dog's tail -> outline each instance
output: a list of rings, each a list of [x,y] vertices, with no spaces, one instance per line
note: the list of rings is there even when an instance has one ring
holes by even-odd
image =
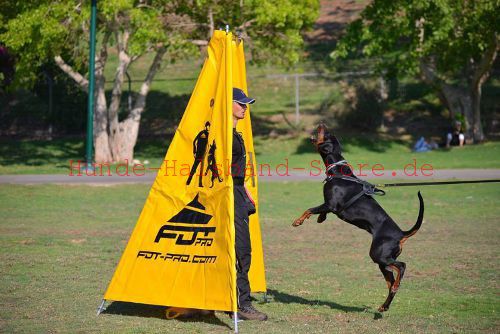
[[[402,232],[404,233],[403,242],[407,239],[412,236],[418,231],[421,226],[423,221],[424,209],[424,202],[420,192],[419,190],[418,194],[419,202],[420,204],[418,217],[416,223],[410,230]]]

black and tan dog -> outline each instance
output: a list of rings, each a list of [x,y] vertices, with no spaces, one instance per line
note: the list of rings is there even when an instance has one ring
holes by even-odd
[[[324,203],[319,206],[306,210],[301,217],[294,221],[293,226],[299,226],[313,214],[319,214],[318,223],[324,222],[328,213],[334,213],[343,220],[369,232],[373,237],[369,254],[372,260],[377,263],[387,283],[389,290],[388,297],[378,310],[382,312],[388,310],[391,303],[398,289],[404,274],[406,266],[404,262],[397,261],[397,257],[401,254],[403,243],[418,231],[423,221],[424,207],[422,196],[418,193],[420,205],[417,223],[408,231],[402,231],[394,221],[384,210],[371,195],[379,190],[368,183],[356,178],[342,156],[340,143],[334,135],[329,133],[325,126],[322,124],[317,127],[316,133],[311,139],[322,157],[327,169],[327,178],[324,188]]]

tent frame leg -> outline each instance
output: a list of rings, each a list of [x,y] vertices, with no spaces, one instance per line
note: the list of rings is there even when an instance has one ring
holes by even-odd
[[[97,316],[99,316],[101,312],[105,310],[105,305],[106,301],[107,300],[103,299],[100,305],[97,309]]]
[[[238,333],[238,312],[234,312],[234,333]]]

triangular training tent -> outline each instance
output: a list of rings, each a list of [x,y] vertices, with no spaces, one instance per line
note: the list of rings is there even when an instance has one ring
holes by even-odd
[[[232,87],[238,87],[247,92],[245,62],[242,41],[223,31],[215,31],[207,49],[207,57],[185,112],[152,187],[140,216],[105,294],[104,300],[121,301],[188,308],[228,311],[237,311],[233,182],[230,174],[232,154]],[[238,122],[238,131],[243,133],[247,154],[248,176],[244,182],[256,203],[257,213],[249,217],[252,246],[252,260],[249,277],[252,292],[266,292],[266,285],[261,237],[258,215],[259,210],[256,165],[251,127],[250,109],[246,117]]]

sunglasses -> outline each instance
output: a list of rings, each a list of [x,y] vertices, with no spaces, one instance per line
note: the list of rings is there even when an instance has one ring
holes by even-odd
[[[245,104],[235,101],[239,106],[245,109],[249,108],[248,107],[247,104]]]

